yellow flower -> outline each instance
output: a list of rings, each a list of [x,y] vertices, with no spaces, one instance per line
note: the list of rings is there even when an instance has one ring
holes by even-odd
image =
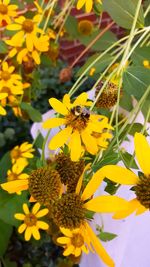
[[[11,170],[8,170],[7,175],[7,182],[2,184],[1,183],[1,187],[9,193],[19,193],[20,191],[27,190],[28,188],[28,179],[29,175],[25,173],[22,173],[24,169],[28,164],[27,160],[25,159],[20,159],[13,165]]]
[[[49,212],[47,208],[40,210],[40,205],[41,204],[37,203],[33,206],[31,213],[26,203],[25,204],[24,202],[23,207],[24,214],[21,213],[17,213],[14,215],[16,219],[23,221],[24,221],[23,224],[20,225],[18,229],[18,232],[21,234],[25,231],[24,237],[26,241],[30,241],[32,235],[36,240],[39,240],[40,238],[40,234],[39,229],[46,230],[47,230],[49,226],[48,225],[46,222],[39,220],[38,219],[44,216]]]
[[[61,114],[61,118],[51,118],[44,122],[43,125],[44,128],[53,128],[65,125],[65,128],[60,130],[59,133],[54,136],[51,140],[49,144],[50,149],[54,150],[62,146],[66,143],[68,144],[71,154],[71,160],[76,161],[80,158],[85,149],[90,153],[94,155],[98,152],[99,147],[98,147],[96,138],[92,136],[92,132],[103,133],[104,129],[113,129],[108,123],[108,118],[104,116],[90,113],[85,107],[91,105],[91,102],[87,101],[88,96],[87,93],[83,93],[77,97],[75,101],[74,101],[72,105],[70,101],[70,97],[67,93],[63,98],[63,103],[53,97],[49,101],[50,105],[55,109],[55,111]]]
[[[18,74],[14,73],[15,68],[16,67],[12,66],[9,67],[7,62],[3,62],[2,65],[0,72],[0,90],[4,87],[8,87],[10,88],[11,86],[12,90],[21,90],[23,89],[23,85],[21,81],[22,79],[22,77]]]
[[[148,60],[143,60],[143,66],[146,68],[150,69],[150,61]]]
[[[10,153],[11,159],[13,164],[20,159],[29,158],[33,158],[33,156],[32,152],[34,152],[33,145],[28,143],[29,142],[25,142],[19,146],[14,147],[11,151]]]
[[[13,57],[16,55],[17,55],[17,62],[20,64],[22,64],[23,61],[28,61],[28,58],[33,58],[33,59],[38,66],[40,63],[40,53],[43,52],[47,52],[49,48],[49,36],[47,35],[43,35],[39,37],[36,36],[34,37],[35,41],[32,51],[28,50],[28,48],[21,48],[22,46],[22,41],[20,41],[20,44],[16,39],[14,40],[13,38],[9,40],[4,41],[9,45],[13,47],[10,51],[8,55],[12,58]]]
[[[0,104],[1,102],[2,100],[3,102],[4,98],[5,100],[8,94],[6,93],[2,93],[0,92]],[[2,107],[1,103],[0,105],[0,115],[4,115],[2,116],[6,115],[6,110]]]
[[[18,8],[18,6],[13,4],[13,5],[10,4],[9,6],[10,0],[0,0],[0,26],[4,20],[7,24],[10,24],[11,22],[11,18],[12,18],[16,17],[17,13],[16,11]]]
[[[130,185],[134,186],[136,197],[129,202],[129,207],[126,209],[123,205],[122,207],[122,211],[115,213],[114,218],[117,219],[124,218],[131,214],[131,213],[136,212],[136,216],[150,209],[150,161],[149,163],[150,157],[150,147],[145,137],[140,133],[136,133],[134,138],[135,148],[135,154],[139,164],[143,172],[139,177],[131,171],[120,166],[108,165],[102,168],[105,176],[106,177],[111,180],[117,183],[125,185]]]
[[[94,25],[93,24],[91,21],[86,19],[85,21],[85,19],[78,22],[78,31],[81,35],[86,36],[88,36],[92,33]]]
[[[95,67],[92,67],[89,72],[89,76],[93,76],[94,75],[96,70]]]
[[[81,9],[85,4],[85,9],[87,13],[91,12],[93,6],[94,0],[78,0],[77,5],[77,9]],[[95,1],[101,3],[101,0],[97,0]]]
[[[43,33],[43,31],[38,27],[39,17],[40,16],[36,16],[32,18],[34,19],[28,19],[23,16],[19,16],[21,17],[15,19],[15,23],[7,26],[7,29],[10,30],[15,31],[19,31],[11,38],[12,42],[19,42],[22,40],[26,42],[27,49],[30,51],[32,51],[34,46],[35,46],[37,41],[36,34],[39,33]]]
[[[99,186],[102,182],[104,178],[103,168],[95,173],[82,192],[82,184],[84,176],[85,171],[84,171],[79,180],[76,189],[76,193],[69,193],[63,194],[61,198],[66,200],[64,201],[58,200],[57,203],[59,205],[54,204],[55,210],[54,209],[55,214],[51,216],[58,227],[59,226],[62,233],[66,235],[66,238],[58,238],[58,243],[64,244],[65,248],[64,255],[75,254],[73,255],[78,256],[81,254],[81,250],[88,254],[88,249],[92,251],[94,250],[105,263],[108,266],[114,266],[113,260],[112,260],[103,247],[91,228],[86,219],[86,212],[90,211],[97,212],[111,213],[121,210],[123,205],[127,207],[129,203],[125,200],[116,196],[110,196],[108,195],[104,196],[100,196],[92,198],[93,195]],[[80,242],[75,243],[74,236],[76,233],[80,238]],[[88,170],[89,166],[88,164],[85,169]],[[53,213],[53,206],[52,208],[52,215]],[[56,223],[59,222],[59,225]],[[65,206],[64,208],[63,203]]]

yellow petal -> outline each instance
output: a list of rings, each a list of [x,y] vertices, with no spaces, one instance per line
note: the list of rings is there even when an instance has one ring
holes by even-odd
[[[20,65],[21,64],[25,56],[27,55],[28,51],[25,47],[24,49],[22,49],[19,53],[18,51],[17,60]]]
[[[70,100],[70,98],[69,94],[65,94],[63,98],[63,103],[69,110],[71,106]]]
[[[41,210],[36,214],[37,219],[38,218],[40,218],[46,215],[47,213],[48,215],[49,210],[46,208]]]
[[[139,202],[136,198],[134,199],[133,199],[130,201],[129,202],[128,208],[123,209],[125,208],[123,207],[121,211],[116,212],[113,216],[114,219],[123,219],[127,217],[137,210],[137,209],[139,206]]]
[[[75,249],[74,253],[75,257],[79,257],[80,256],[82,252],[81,248],[75,248]]]
[[[6,115],[6,111],[1,105],[0,108],[0,115],[4,115],[2,116]]]
[[[32,56],[36,64],[39,65],[41,62],[40,57],[37,51],[35,50],[32,52]]]
[[[1,187],[9,193],[12,194],[10,193],[15,193],[19,191],[26,190],[28,189],[28,181],[27,179],[25,180],[17,180],[8,182],[1,184]]]
[[[139,181],[139,179],[137,175],[136,175],[131,171],[123,167],[114,165],[107,165],[103,167],[102,166],[101,171],[102,171],[104,176],[113,181],[120,184],[127,185],[136,185]]]
[[[30,214],[29,213],[29,209],[26,203],[24,203],[23,206],[23,210],[26,215]]]
[[[24,220],[25,219],[25,215],[21,213],[17,213],[13,216],[17,219],[20,220]]]
[[[57,237],[57,242],[61,244],[68,244],[70,242],[70,238],[66,237],[59,237],[58,239]]]
[[[45,222],[41,221],[37,221],[37,227],[43,230],[47,230],[49,227],[49,225]]]
[[[86,149],[90,154],[94,155],[98,152],[98,148],[97,143],[95,138],[90,135],[88,131],[85,130],[81,132],[81,134],[82,140],[85,145]]]
[[[26,45],[29,52],[30,50],[30,53],[33,49],[33,42],[32,35],[30,34],[26,34]]]
[[[86,203],[84,204],[84,208],[91,211],[98,212],[110,213],[120,211],[123,209],[127,209],[129,205],[129,203],[124,199],[116,196],[112,196],[106,195],[108,196],[99,196],[94,198],[90,200]]]
[[[32,227],[27,227],[26,231],[25,232],[25,236],[24,236],[26,241],[29,241],[31,237],[32,233]]]
[[[32,227],[32,231],[33,237],[37,240],[41,239],[40,238],[40,234],[39,231],[36,226],[34,226]]]
[[[66,236],[68,237],[72,237],[72,233],[71,230],[63,227],[60,227],[60,231]]]
[[[71,253],[72,255],[72,253],[74,250],[74,246],[72,245],[70,245],[63,253],[64,256],[69,256]]]
[[[78,10],[82,8],[84,5],[86,1],[87,0],[78,0],[77,4],[77,8]]]
[[[54,136],[51,140],[49,144],[49,148],[53,150],[54,150],[61,147],[62,146],[66,143],[70,136],[71,135],[72,129],[71,127],[68,127],[62,130]]]
[[[11,25],[7,25],[6,29],[7,27],[7,31],[8,30],[16,31],[21,29],[21,25],[15,24],[9,24]]]
[[[24,222],[23,224],[20,225],[18,229],[18,232],[21,234],[24,232],[27,226]]]
[[[71,152],[70,155],[72,161],[78,161],[81,156],[82,150],[81,144],[81,140],[80,135],[78,131],[76,131],[71,135],[71,139],[69,143],[70,151]]]
[[[74,100],[73,106],[79,106],[77,105],[81,106],[79,105],[84,106],[85,105],[88,97],[87,93],[84,92],[78,96],[75,101]]]
[[[150,175],[150,146],[147,141],[145,137],[145,136],[140,133],[136,133],[134,139],[135,147],[135,151],[136,157],[141,168],[145,175]]]
[[[42,124],[43,128],[47,129],[50,128],[54,128],[62,125],[66,123],[66,120],[63,118],[51,118],[47,120]]]
[[[93,0],[89,0],[87,1],[86,2],[86,11],[87,13],[91,12],[93,5]]]
[[[92,229],[91,228],[88,224],[87,222],[86,224],[86,228],[90,238],[93,246],[96,252],[106,265],[110,267],[115,267],[115,265],[113,261],[106,251],[105,249],[102,245],[99,240],[96,236]]]
[[[105,177],[103,174],[104,173],[100,170],[102,169],[99,170],[94,174],[89,182],[85,188],[81,197],[84,201],[85,200],[91,197],[96,191],[101,184],[101,183]]]
[[[39,204],[41,203],[36,203],[33,207],[32,209],[32,213],[35,214],[39,211],[41,205]]]
[[[145,212],[150,210],[144,207],[144,206],[139,203],[138,210],[137,208],[136,215],[140,215]]]
[[[64,104],[55,98],[50,98],[49,101],[50,104],[54,110],[58,113],[62,114],[63,115],[67,115],[68,114],[68,110]]]

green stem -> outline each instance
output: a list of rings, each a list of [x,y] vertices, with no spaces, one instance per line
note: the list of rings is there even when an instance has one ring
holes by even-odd
[[[45,138],[44,139],[43,145],[42,148],[41,160],[43,163],[44,165],[46,161],[45,160],[45,149],[48,138],[50,134],[51,129],[49,129]]]

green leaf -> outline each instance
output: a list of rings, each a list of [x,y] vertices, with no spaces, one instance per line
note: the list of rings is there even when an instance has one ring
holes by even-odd
[[[44,138],[41,133],[39,133],[35,141],[34,146],[38,147],[36,148],[41,148],[41,150],[43,145],[44,139]]]
[[[121,153],[123,160],[126,166],[129,166],[131,168],[138,169],[138,167],[134,159],[134,155],[133,157],[130,153],[126,152],[125,153]]]
[[[102,37],[98,39],[96,43],[92,46],[91,50],[96,51],[103,51],[112,45],[117,39],[115,35],[110,31],[108,31],[104,33]],[[88,46],[91,42],[92,40],[96,38],[96,36],[101,32],[99,29],[95,31],[90,35],[88,36],[82,36],[82,35],[78,33],[78,38],[80,42],[86,46]]]
[[[36,122],[40,122],[42,121],[42,117],[40,112],[34,108],[29,104],[24,102],[23,101],[20,105],[21,109],[27,112],[27,113],[32,121]]]
[[[27,193],[23,191],[21,195],[13,194],[8,194],[6,191],[0,190],[0,220],[4,221],[6,223],[11,225],[16,226],[20,223],[17,222],[19,221],[14,218],[14,214],[17,213],[22,212],[22,207],[23,203],[27,202]]]
[[[130,135],[134,136],[136,132],[141,132],[142,128],[143,130],[143,125],[139,123],[134,123],[132,126],[132,127],[129,132]],[[128,124],[127,127],[128,129],[130,126],[130,124]]]
[[[9,241],[10,238],[12,233],[12,226],[7,224],[0,220],[0,256],[1,258],[4,254],[7,248]]]
[[[17,267],[17,263],[13,261],[13,262],[8,259],[3,259],[3,261],[5,264],[5,266],[10,267]],[[32,267],[31,265],[30,267]]]
[[[109,13],[109,14],[116,23],[120,26],[126,29],[131,29],[133,22],[138,1],[136,0],[110,0],[106,0],[104,1],[103,2],[103,9]],[[144,19],[143,10],[142,6],[141,6],[137,22],[136,27],[139,28],[143,27],[144,25]]]
[[[113,233],[106,232],[102,232],[102,230],[98,236],[100,239],[100,240],[105,242],[110,241],[117,237],[117,235]]]
[[[94,66],[95,70],[95,74],[98,73],[102,72],[110,63],[113,59],[113,57],[111,55],[107,54],[104,56],[97,62],[91,67],[93,68]],[[96,58],[100,55],[97,53],[95,54],[88,58],[88,59],[84,65],[80,68],[76,75],[76,76],[80,76],[93,61],[97,59]],[[89,71],[88,72],[89,74]]]
[[[2,158],[0,162],[0,179],[1,183],[6,181],[6,178],[8,169],[11,169],[12,164],[11,161],[10,154],[8,151]]]
[[[138,100],[142,97],[150,83],[150,69],[147,69],[143,67],[137,66],[130,66],[132,67],[128,67],[125,72],[123,78],[123,89],[128,93],[126,94],[132,95]]]
[[[123,92],[123,95],[120,100],[120,106],[126,110],[129,111],[131,111],[133,108],[131,95],[130,95],[125,92]]]
[[[0,53],[3,54],[7,53],[8,52],[8,48],[4,41],[0,40]]]
[[[147,98],[147,100],[145,100],[144,104],[141,109],[142,112],[145,118],[147,117],[147,113],[149,112],[150,104],[150,93]],[[150,117],[149,115],[148,122],[150,122]]]
[[[68,17],[65,23],[65,27],[66,31],[70,34],[70,36],[76,39],[77,39],[79,34],[78,31],[78,23],[76,18],[72,16],[68,16]]]
[[[140,47],[136,48],[132,54],[131,58],[133,62],[133,64],[138,65],[144,66],[143,65],[143,61],[145,60],[149,60],[150,62],[150,47]]]
[[[95,172],[100,168],[106,165],[110,165],[111,164],[113,165],[118,163],[120,159],[118,153],[116,153],[112,151],[109,153],[110,154],[105,157],[105,154],[102,160],[94,165],[93,167],[93,171]]]

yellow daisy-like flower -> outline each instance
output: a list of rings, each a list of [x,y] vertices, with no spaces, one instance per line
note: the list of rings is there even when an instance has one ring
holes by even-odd
[[[13,57],[17,55],[17,62],[20,64],[22,64],[23,61],[28,61],[29,58],[32,58],[37,65],[39,65],[41,61],[40,60],[40,53],[43,52],[47,52],[49,48],[49,36],[47,35],[43,35],[39,37],[35,36],[35,42],[32,51],[29,51],[28,48],[22,48],[22,41],[20,41],[20,43],[16,40],[12,39],[4,41],[9,45],[13,47],[10,51],[8,55],[8,56],[12,58]]]
[[[145,59],[144,61],[143,59],[143,66],[146,68],[150,69],[150,61]]]
[[[11,151],[10,153],[11,159],[13,164],[20,159],[29,158],[33,158],[33,153],[35,150],[33,149],[33,145],[28,143],[29,142],[25,142],[19,146],[14,147]]]
[[[25,159],[20,159],[13,165],[11,170],[8,170],[7,175],[7,182],[2,184],[1,183],[1,187],[9,193],[18,193],[24,190],[27,190],[28,188],[28,179],[29,175],[25,173],[23,173],[24,168],[28,165],[28,161]]]
[[[22,78],[19,74],[14,73],[15,69],[14,65],[9,67],[7,62],[3,62],[1,67],[0,74],[0,91],[3,87],[7,87],[11,88],[10,87],[14,90],[16,89],[17,90],[21,90],[23,89]]]
[[[8,95],[7,93],[1,93],[0,91],[0,115],[5,116],[6,115],[6,111],[1,104],[1,101],[5,100]]]
[[[54,217],[52,217],[54,221],[58,226],[57,221],[68,226],[60,225],[60,229],[67,238],[58,238],[58,243],[64,244],[65,248],[64,255],[67,256],[70,254],[74,254],[75,256],[79,256],[83,250],[86,253],[88,253],[88,249],[93,252],[93,247],[94,250],[104,262],[108,266],[115,266],[113,261],[107,253],[97,237],[91,228],[86,219],[86,212],[90,211],[97,212],[109,213],[116,212],[121,210],[123,205],[128,207],[128,202],[120,197],[107,195],[105,196],[100,196],[92,198],[93,195],[105,177],[104,175],[103,168],[102,168],[95,173],[82,192],[82,184],[85,171],[89,168],[88,164],[85,169],[78,182],[75,193],[65,194],[62,195],[62,201],[58,199],[57,207],[55,203]],[[79,244],[76,238],[76,242],[75,244],[74,235],[77,234],[79,238]],[[71,227],[74,226],[78,225],[78,227]],[[65,207],[62,206],[65,205]]]
[[[10,19],[13,18],[17,16],[17,12],[16,11],[18,8],[18,6],[13,4],[12,5],[8,3],[10,3],[10,0],[0,0],[0,24],[1,26],[3,21],[7,23],[7,24],[11,24],[12,20]]]
[[[91,11],[93,7],[94,0],[78,0],[77,5],[77,9],[81,9],[85,4],[85,9],[87,13],[91,12]],[[101,3],[101,0],[97,0],[95,1]]]
[[[114,218],[118,219],[123,218],[124,218],[130,215],[131,213],[136,212],[136,216],[150,209],[150,164],[149,159],[150,161],[150,146],[147,141],[145,137],[140,133],[136,133],[134,138],[135,148],[135,154],[139,164],[143,172],[139,177],[131,171],[120,166],[108,165],[104,167],[103,168],[104,175],[109,179],[117,183],[124,185],[130,185],[134,186],[136,197],[129,202],[129,206],[127,210],[123,205],[122,207],[122,211],[115,213]]]
[[[90,113],[85,107],[91,105],[91,101],[87,101],[88,96],[86,92],[79,95],[73,103],[70,102],[70,97],[67,93],[63,98],[62,102],[52,97],[49,101],[50,104],[57,113],[61,114],[61,118],[51,118],[44,122],[43,125],[44,128],[53,128],[65,125],[65,128],[60,130],[60,132],[54,136],[51,140],[49,144],[50,149],[54,150],[62,146],[66,143],[69,147],[71,155],[71,161],[77,161],[81,156],[84,151],[85,150],[94,155],[98,152],[99,146],[98,146],[96,138],[92,136],[93,132],[99,133],[103,133],[104,129],[113,129],[108,123],[108,118],[104,116]]]
[[[15,19],[15,23],[7,26],[7,29],[10,30],[15,31],[19,31],[11,38],[12,42],[19,42],[20,44],[20,40],[24,40],[26,43],[26,44],[28,51],[32,51],[34,46],[35,46],[37,41],[37,36],[36,38],[37,33],[43,33],[43,32],[38,26],[39,20],[39,16],[34,16],[33,19],[28,19],[23,16],[19,16],[21,17]]]
[[[25,231],[24,237],[26,241],[28,241],[30,240],[32,236],[37,240],[41,239],[40,238],[40,234],[39,229],[46,230],[48,230],[49,226],[46,222],[39,220],[38,219],[48,214],[49,210],[45,208],[45,209],[40,210],[40,205],[41,204],[37,203],[33,206],[31,213],[26,203],[25,204],[24,202],[23,207],[24,214],[20,213],[17,213],[14,215],[16,219],[23,221],[24,221],[23,224],[20,225],[18,229],[18,232],[21,234]]]

